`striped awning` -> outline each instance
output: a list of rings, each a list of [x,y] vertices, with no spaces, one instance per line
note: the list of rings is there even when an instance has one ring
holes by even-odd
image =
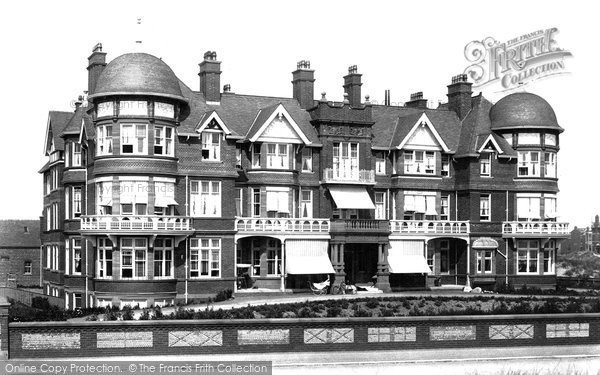
[[[328,240],[288,240],[285,242],[286,248],[285,253],[286,273],[291,274],[331,274],[335,273],[329,258],[327,250],[328,248]]]
[[[335,202],[338,209],[365,209],[374,210],[375,207],[365,187],[353,186],[330,186],[329,190]]]
[[[431,271],[424,256],[424,242],[420,240],[392,240],[390,243],[390,247],[388,250],[388,261],[390,272],[399,274],[410,273],[431,273]]]

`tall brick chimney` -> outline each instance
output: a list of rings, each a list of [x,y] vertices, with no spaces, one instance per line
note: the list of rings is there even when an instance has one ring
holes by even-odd
[[[88,58],[88,95],[93,94],[99,77],[106,65],[106,53],[102,52],[102,43],[97,43],[94,47],[92,53]]]
[[[217,54],[213,51],[208,51],[204,53],[204,61],[199,64],[200,70],[199,74],[200,80],[200,90],[204,95],[206,101],[215,102],[220,102],[220,76],[221,72],[220,67],[221,62],[217,60]]]
[[[297,100],[300,104],[301,108],[308,109],[314,107],[314,70],[310,70],[310,61],[306,60],[302,60],[297,63],[297,69],[292,73],[293,77],[292,83],[293,85],[293,98]]]
[[[456,113],[461,121],[472,108],[472,88],[471,90],[472,83],[467,81],[467,74],[460,74],[452,77],[452,83],[446,87],[448,87],[448,108]]]
[[[353,65],[348,68],[348,75],[344,76],[344,82],[343,89],[344,87],[344,92],[348,94],[348,99],[351,106],[360,106],[361,102],[361,87],[362,85],[361,80],[362,74],[357,74],[357,66]]]
[[[421,108],[426,109],[427,107],[427,99],[423,99],[423,93],[422,91],[420,92],[412,93],[410,96],[410,101],[406,102],[405,105],[406,107],[415,108]]]

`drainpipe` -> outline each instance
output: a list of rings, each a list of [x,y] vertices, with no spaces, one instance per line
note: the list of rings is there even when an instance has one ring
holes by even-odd
[[[509,268],[509,248],[508,243],[509,242],[505,241],[505,249],[506,253],[505,258],[505,283],[508,288],[509,282],[509,274],[508,276]],[[509,192],[507,189],[506,194],[506,216],[505,216],[507,223],[509,220]]]
[[[39,285],[42,286],[43,286],[43,260],[44,262],[43,253],[43,245],[40,245],[40,255],[39,260],[40,258],[39,267]]]
[[[458,198],[456,190],[455,193],[455,221],[458,221]]]
[[[89,257],[88,242],[87,239],[85,245],[86,250],[85,279],[85,306],[90,307],[89,304],[89,276],[88,269]],[[88,196],[88,170],[86,166],[85,171],[85,213],[87,216]]]
[[[185,271],[185,294],[184,292],[185,298],[185,303],[187,306],[188,300],[188,278],[189,272],[188,268],[189,248],[189,241],[188,237],[186,237],[185,242],[185,263],[184,267]]]
[[[285,239],[281,242],[282,246],[281,257],[281,292],[285,292],[285,244]]]

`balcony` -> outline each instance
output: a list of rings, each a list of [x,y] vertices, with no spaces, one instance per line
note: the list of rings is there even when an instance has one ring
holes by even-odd
[[[84,234],[175,234],[179,233],[184,234],[193,232],[192,219],[188,217],[176,216],[169,216],[147,215],[142,216],[116,215],[90,215],[81,217],[81,232]]]
[[[270,234],[274,233],[281,234],[329,234],[330,224],[329,219],[295,218],[258,218],[236,217],[235,222],[235,229],[241,234],[246,233],[259,234],[257,233]]]
[[[519,237],[524,238],[531,237],[529,238],[538,237],[566,237],[570,236],[568,225],[568,223],[563,223],[551,221],[539,221],[535,222],[519,221],[514,221],[510,222],[504,222],[502,227],[503,237]]]
[[[323,182],[326,183],[358,184],[375,184],[375,170],[345,170],[329,168],[325,168],[323,176]]]
[[[423,220],[391,220],[390,222],[392,234],[414,234],[421,235],[444,236],[466,236],[470,234],[470,225],[469,221],[445,221],[439,220],[435,221]]]
[[[331,223],[331,232],[336,232],[340,233],[347,232],[370,233],[389,233],[390,228],[389,221],[385,220],[352,219],[341,219],[339,220],[333,220]]]

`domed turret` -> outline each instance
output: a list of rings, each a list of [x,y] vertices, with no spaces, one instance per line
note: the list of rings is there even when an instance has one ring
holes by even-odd
[[[170,67],[160,59],[154,56],[144,53],[128,53],[120,56],[111,61],[103,70],[98,79],[93,95],[89,95],[91,100],[97,98],[115,95],[147,95],[170,98],[183,101],[187,101],[183,96],[180,88],[178,79]]]
[[[562,132],[563,130],[558,124],[554,111],[548,102],[535,94],[521,92],[508,95],[503,98],[494,105],[490,112],[490,117],[492,125],[492,130],[501,130],[534,128],[543,129],[553,129]]]

